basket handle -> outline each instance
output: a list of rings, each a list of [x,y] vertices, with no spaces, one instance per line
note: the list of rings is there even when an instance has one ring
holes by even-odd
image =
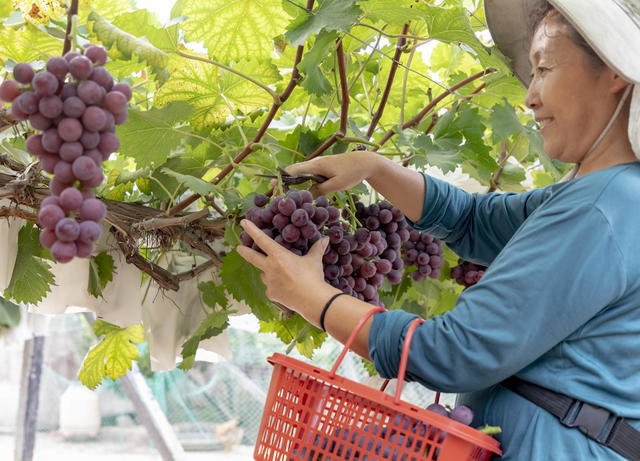
[[[331,378],[335,377],[338,367],[343,360],[346,354],[352,345],[355,341],[356,337],[359,332],[363,327],[367,320],[375,314],[380,312],[384,312],[387,310],[382,307],[375,307],[369,311],[361,318],[344,345],[344,347],[341,353],[337,359],[330,372]]]
[[[399,369],[398,373],[395,397],[395,404],[399,403],[403,387],[406,371],[411,341],[416,328],[425,321],[423,318],[415,318],[410,325],[405,336]]]

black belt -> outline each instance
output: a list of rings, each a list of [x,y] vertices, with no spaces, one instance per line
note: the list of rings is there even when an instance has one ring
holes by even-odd
[[[627,423],[624,419],[603,408],[581,401],[512,376],[501,383],[506,388],[520,395],[558,418],[562,424],[568,427],[576,428],[590,438],[632,461],[640,461],[640,432]]]

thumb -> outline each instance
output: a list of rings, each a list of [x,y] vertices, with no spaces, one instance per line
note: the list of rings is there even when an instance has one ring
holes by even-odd
[[[329,244],[329,237],[323,237],[314,243],[306,255],[310,255],[311,257],[320,259],[324,255],[327,248]]]

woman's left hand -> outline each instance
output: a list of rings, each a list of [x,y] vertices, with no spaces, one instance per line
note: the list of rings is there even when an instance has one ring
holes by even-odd
[[[330,239],[326,237],[316,241],[305,256],[299,256],[286,249],[262,232],[257,226],[245,219],[241,221],[240,225],[252,238],[258,247],[265,253],[264,255],[246,246],[237,247],[238,253],[247,261],[262,271],[261,278],[266,287],[266,294],[269,299],[282,304],[300,314],[313,324],[318,325],[321,306],[332,294],[339,291],[324,281],[324,275],[322,258]]]

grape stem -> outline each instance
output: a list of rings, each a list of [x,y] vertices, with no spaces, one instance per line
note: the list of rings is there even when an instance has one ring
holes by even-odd
[[[62,55],[64,55],[71,50],[72,40],[75,42],[72,31],[74,22],[73,17],[78,15],[78,10],[79,0],[72,0],[69,8],[67,14],[67,25],[63,47]]]

